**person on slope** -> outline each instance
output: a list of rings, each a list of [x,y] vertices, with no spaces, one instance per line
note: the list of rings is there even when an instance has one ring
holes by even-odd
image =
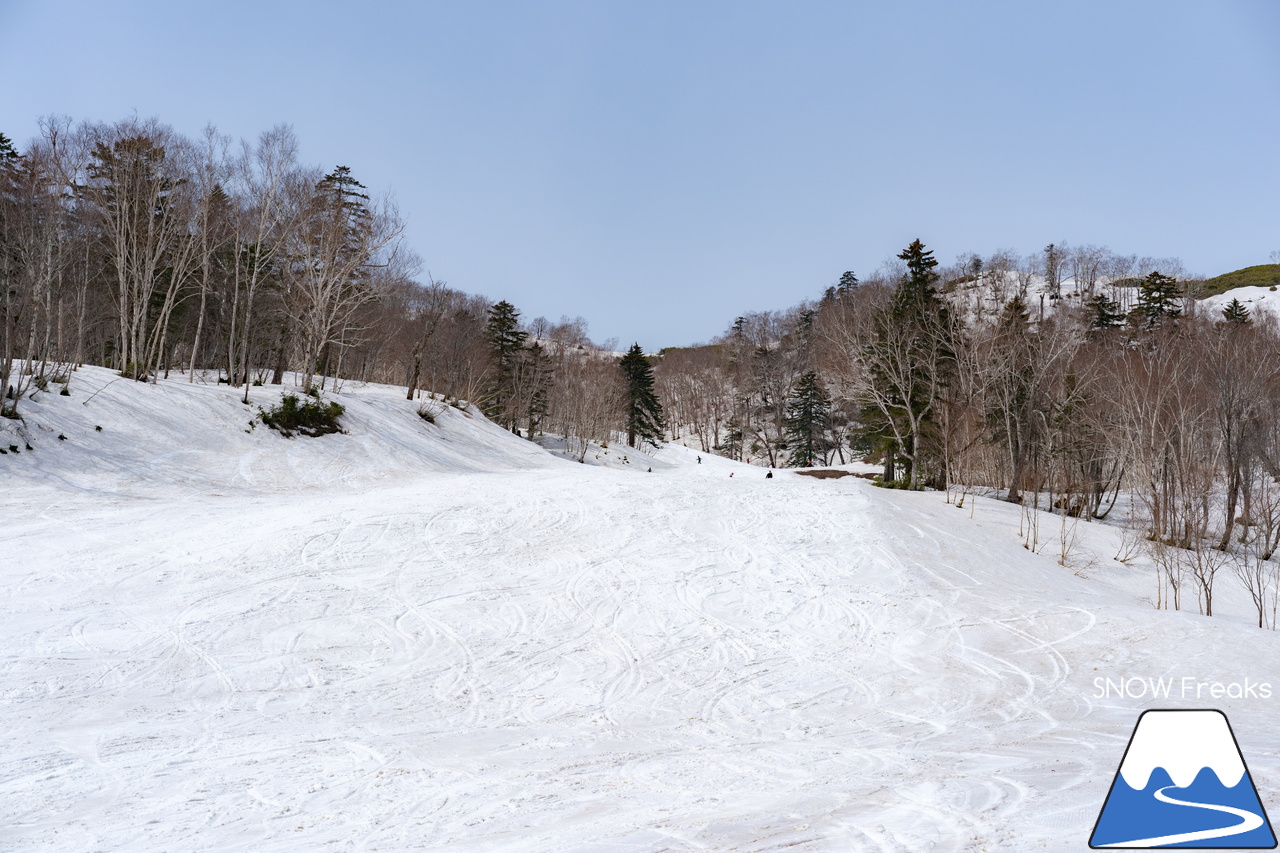
[[[766,475],[766,479],[772,479],[773,477],[773,472],[770,470]]]

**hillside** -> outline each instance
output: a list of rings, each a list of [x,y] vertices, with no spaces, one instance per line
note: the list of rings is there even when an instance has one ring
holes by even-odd
[[[1238,287],[1214,296],[1206,297],[1201,304],[1213,319],[1222,319],[1221,311],[1234,299],[1238,299],[1252,314],[1262,310],[1280,317],[1280,290],[1272,290],[1268,287]]]
[[[0,457],[0,469],[15,481],[114,494],[247,494],[322,489],[339,490],[380,482],[395,481],[429,472],[473,472],[534,468],[558,464],[535,446],[492,424],[475,409],[461,410],[435,400],[407,401],[402,388],[348,383],[325,397],[343,404],[345,434],[287,439],[256,421],[259,408],[279,403],[282,393],[300,393],[296,387],[253,387],[249,406],[241,402],[243,391],[219,384],[189,383],[184,376],[151,384],[132,382],[105,368],[86,366],[73,372],[69,396],[43,392],[21,402],[22,421],[0,420],[0,446],[31,444],[34,450]],[[416,414],[425,406],[435,421],[430,424]]]
[[[1198,293],[1201,298],[1211,297],[1238,288],[1269,288],[1273,286],[1280,287],[1280,264],[1264,264],[1244,268],[1230,272],[1205,280],[1198,289]]]
[[[1280,741],[1272,698],[1195,695],[1195,684],[1269,683],[1280,698],[1280,637],[1254,627],[1244,593],[1224,578],[1213,618],[1152,609],[1150,566],[1113,559],[1125,546],[1118,528],[1083,522],[1069,531],[1045,513],[1035,553],[1022,546],[1020,508],[972,495],[959,510],[938,494],[881,490],[856,477],[821,480],[744,465],[671,446],[622,467],[573,465],[490,424],[476,412],[442,411],[430,426],[394,388],[345,387],[348,434],[289,440],[247,424],[249,414],[227,387],[115,382],[108,371],[85,369],[72,382],[72,396],[24,401],[34,451],[0,457],[6,478],[0,501],[7,538],[0,667],[0,846],[32,851],[161,850],[761,850],[1006,851],[1083,850],[1139,712],[1147,707],[1219,707],[1227,713],[1264,800],[1280,786]],[[1101,695],[1097,680],[1190,678],[1194,693],[1157,700]]]

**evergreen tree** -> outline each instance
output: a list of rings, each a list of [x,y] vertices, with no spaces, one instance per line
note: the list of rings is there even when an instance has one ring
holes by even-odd
[[[308,371],[314,371],[322,377],[329,375],[334,366],[331,362],[335,349],[346,344],[350,329],[349,323],[358,307],[372,301],[369,245],[374,225],[364,186],[353,177],[348,166],[338,166],[316,184],[315,195],[286,271],[292,271],[301,287],[294,287],[294,320],[301,320],[296,330],[303,348],[309,359]],[[291,329],[285,332],[286,338],[296,332]]]
[[[831,412],[831,399],[819,380],[815,371],[808,371],[799,380],[787,405],[785,423],[787,440],[791,450],[789,464],[795,467],[808,467],[818,460],[822,449],[823,437]]]
[[[1051,243],[1044,248],[1046,287],[1051,299],[1058,299],[1061,295],[1061,274],[1062,252],[1056,245]]]
[[[624,375],[627,389],[626,426],[628,446],[637,447],[637,440],[656,443],[662,439],[664,427],[662,407],[653,389],[654,383],[652,367],[637,342],[628,351],[618,362]]]
[[[483,408],[486,414],[505,427],[514,431],[518,429],[517,420],[520,413],[514,405],[523,351],[528,334],[519,328],[519,313],[511,303],[504,300],[490,307],[486,329],[494,371]]]
[[[800,312],[796,319],[794,328],[789,334],[784,336],[786,342],[801,359],[807,360],[808,354],[813,342],[814,325],[819,313],[815,310],[806,308]]]
[[[853,271],[844,271],[836,285],[827,287],[822,298],[822,303],[830,303],[848,294],[858,286],[859,280]]]
[[[319,181],[316,187],[318,197],[317,214],[334,223],[341,225],[342,243],[330,263],[337,264],[358,253],[372,225],[372,214],[368,205],[370,198],[364,191],[366,187],[352,176],[349,167],[339,166]],[[368,279],[367,271],[358,266],[351,277],[353,286],[360,280]],[[330,234],[316,235],[321,239],[329,238]]]
[[[744,445],[744,436],[742,428],[736,419],[730,419],[726,424],[724,438],[717,449],[729,458],[737,460],[742,458]]]
[[[0,163],[3,163],[15,160],[19,157],[19,153],[13,145],[11,140],[4,134],[0,132]]]
[[[866,355],[871,384],[861,418],[868,427],[868,435],[877,439],[885,454],[885,480],[895,480],[897,458],[905,462],[905,484],[910,488],[942,477],[931,477],[929,470],[937,457],[935,405],[954,368],[956,330],[945,301],[936,293],[936,260],[918,239],[898,256],[906,262],[908,273],[898,285],[889,309],[876,320],[875,339]]]
[[[985,422],[996,444],[1007,448],[1011,472],[1008,500],[1019,503],[1020,493],[1035,445],[1041,410],[1034,379],[1036,356],[1038,344],[1030,322],[1030,312],[1023,297],[1019,294],[1006,304],[1000,315],[991,341],[993,362],[1001,366],[992,375],[985,395]]]
[[[1153,271],[1139,285],[1139,293],[1137,305],[1131,315],[1135,322],[1148,329],[1155,327],[1168,319],[1176,319],[1182,311],[1179,301],[1182,293],[1176,278]]]
[[[917,304],[931,301],[940,302],[933,289],[938,275],[933,270],[939,265],[931,250],[926,250],[922,242],[918,238],[896,257],[905,261],[908,269],[908,276],[895,294],[895,311],[902,305]]]
[[[1244,325],[1250,323],[1250,311],[1236,298],[1233,299],[1222,311],[1224,319],[1230,323],[1237,325]]]
[[[1089,299],[1087,303],[1090,317],[1090,328],[1096,330],[1103,330],[1119,327],[1123,325],[1125,318],[1118,301],[1111,299],[1104,293],[1099,293]]]
[[[553,370],[550,358],[540,344],[535,342],[524,351],[523,380],[521,384],[525,386],[527,399],[525,413],[528,430],[528,435],[531,439],[540,433],[542,420],[549,411],[549,392],[553,377]]]
[[[100,139],[93,147],[85,171],[85,181],[74,189],[100,231],[102,244],[107,250],[117,317],[116,366],[131,379],[149,379],[168,317],[158,317],[157,302],[163,303],[169,279],[169,256],[182,238],[186,223],[174,213],[174,194],[188,181],[178,176],[173,157],[167,151],[164,138],[160,134],[140,133],[114,139]]]
[[[1012,330],[1026,332],[1030,327],[1030,311],[1023,296],[1019,293],[1006,303],[996,324],[1002,333]]]
[[[370,196],[361,191],[367,188],[354,178],[349,167],[337,166],[334,170],[323,178],[317,185],[318,191],[335,205],[347,210],[353,221],[364,221],[368,219],[369,213],[367,205]]]

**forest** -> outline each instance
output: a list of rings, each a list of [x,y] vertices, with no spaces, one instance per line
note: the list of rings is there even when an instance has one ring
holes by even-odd
[[[1057,515],[1065,564],[1070,526],[1120,515],[1157,568],[1157,606],[1182,608],[1193,596],[1201,612],[1212,615],[1215,576],[1233,571],[1252,595],[1260,627],[1276,625],[1280,513],[1280,331],[1273,317],[1233,302],[1223,310],[1204,309],[1201,286],[1176,259],[1142,258],[1097,246],[1054,243],[1025,255],[1010,249],[942,265],[919,239],[893,253],[881,268],[861,278],[849,270],[813,287],[814,298],[780,311],[744,312],[710,343],[645,354],[637,343],[625,356],[591,341],[583,318],[524,319],[515,305],[458,290],[423,273],[423,263],[402,245],[403,221],[390,198],[372,198],[349,168],[300,165],[293,131],[280,125],[251,143],[235,142],[211,128],[191,139],[155,119],[79,124],[62,118],[41,120],[41,135],[21,150],[0,134],[0,374],[5,418],[22,418],[22,399],[32,392],[71,394],[77,365],[104,365],[140,383],[170,376],[243,388],[291,383],[322,392],[347,381],[401,384],[409,400],[427,396],[480,406],[492,420],[523,436],[562,435],[582,460],[591,444],[669,440],[769,467],[810,467],[864,460],[877,464],[884,487],[942,490],[960,506],[976,490],[1025,506],[1027,546],[1039,546],[1041,516]]]

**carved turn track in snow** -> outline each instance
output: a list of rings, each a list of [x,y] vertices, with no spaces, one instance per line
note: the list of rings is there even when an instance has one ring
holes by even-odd
[[[1115,760],[1111,718],[1099,720],[1089,695],[1094,661],[1115,649],[1118,634],[1089,583],[1009,542],[995,549],[935,496],[894,495],[848,481],[728,476],[710,461],[645,475],[558,464],[539,471],[430,476],[405,484],[310,496],[191,498],[177,505],[137,499],[10,512],[18,552],[7,564],[0,714],[0,848],[70,851],[108,849],[339,850],[1022,850],[1083,844]]]

